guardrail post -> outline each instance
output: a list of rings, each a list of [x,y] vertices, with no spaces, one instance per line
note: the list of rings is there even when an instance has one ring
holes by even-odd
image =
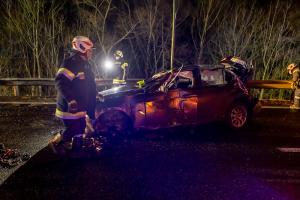
[[[19,87],[20,86],[16,85],[14,87],[13,85],[13,90],[14,96],[19,96],[20,95],[19,91]]]

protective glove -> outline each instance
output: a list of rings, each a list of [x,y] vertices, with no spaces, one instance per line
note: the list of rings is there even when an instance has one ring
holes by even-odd
[[[128,64],[129,63],[125,62],[121,65],[121,67],[124,71],[126,68],[127,66],[128,68]]]
[[[76,113],[78,110],[78,105],[76,101],[77,100],[73,100],[69,102],[68,105],[68,112],[72,113]]]

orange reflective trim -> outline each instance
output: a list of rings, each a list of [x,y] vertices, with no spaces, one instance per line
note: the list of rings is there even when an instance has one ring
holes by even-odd
[[[58,74],[63,74],[65,76],[70,80],[72,81],[75,77],[75,74],[69,70],[65,68],[60,68],[57,73],[56,76],[60,75]]]
[[[79,112],[75,113],[63,112],[58,109],[56,109],[55,116],[61,119],[76,119],[85,118],[87,113],[84,111]]]

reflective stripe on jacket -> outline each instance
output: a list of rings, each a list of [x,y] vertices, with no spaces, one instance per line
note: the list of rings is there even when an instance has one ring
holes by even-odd
[[[56,74],[56,76],[60,76],[58,75],[62,74],[66,77],[71,81],[75,78],[75,74],[71,71],[67,69],[62,67],[63,68],[60,68]]]
[[[56,109],[55,116],[61,119],[78,119],[83,118],[85,117],[87,113],[83,111],[81,112],[71,113],[67,112],[63,112],[58,109]]]

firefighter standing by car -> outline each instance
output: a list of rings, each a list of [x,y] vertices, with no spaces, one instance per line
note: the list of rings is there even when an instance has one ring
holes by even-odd
[[[65,128],[61,135],[57,134],[50,142],[50,145],[55,153],[60,153],[59,150],[70,150],[72,147],[72,137],[79,134],[84,134],[86,126],[86,119],[95,119],[96,94],[97,95],[95,80],[91,67],[88,61],[92,55],[93,44],[89,38],[84,36],[75,36],[72,42],[72,52],[71,56],[65,59],[62,65],[57,72],[55,80],[57,92],[57,106],[55,115],[63,121]]]
[[[290,106],[291,109],[300,109],[300,73],[299,66],[297,64],[293,63],[291,64],[289,64],[287,68],[288,72],[288,73],[292,75],[292,83],[291,88],[295,90],[294,93],[294,101],[293,105]]]
[[[118,85],[122,84],[126,84],[126,76],[128,65],[128,63],[124,60],[124,56],[122,51],[118,50],[114,53],[114,60],[115,58],[114,65],[118,66],[117,67],[116,73],[116,77],[113,80],[113,84]]]

